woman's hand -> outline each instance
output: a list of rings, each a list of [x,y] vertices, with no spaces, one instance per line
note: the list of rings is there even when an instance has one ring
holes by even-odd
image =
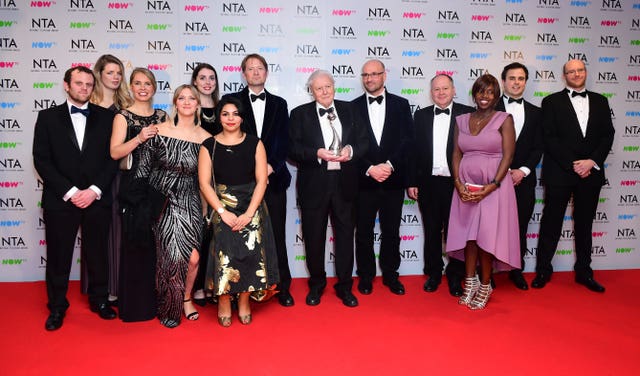
[[[491,193],[497,189],[496,185],[492,183],[486,185],[485,186],[484,184],[480,190],[473,192],[469,192],[469,200],[467,201],[474,202],[479,202]]]
[[[235,226],[232,227],[232,231],[239,231],[241,230],[251,222],[252,218],[253,217],[246,213],[246,212],[237,217],[236,221]]]
[[[225,210],[222,214],[218,214],[220,215],[223,222],[229,226],[233,230],[237,222],[238,217],[233,213],[227,210]]]
[[[145,142],[149,139],[155,137],[158,133],[159,129],[157,125],[152,125],[145,127],[141,130],[137,136],[139,139],[141,144]]]

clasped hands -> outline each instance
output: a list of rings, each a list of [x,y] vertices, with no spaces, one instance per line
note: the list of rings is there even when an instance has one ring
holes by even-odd
[[[581,178],[585,178],[591,175],[591,169],[596,165],[594,161],[590,159],[585,159],[583,160],[579,160],[573,161],[573,168],[574,172],[580,176]]]
[[[475,203],[479,202],[491,193],[497,189],[496,185],[492,183],[491,184],[483,185],[479,190],[471,192],[462,182],[459,181],[455,183],[456,189],[460,197],[463,202],[471,202]]]
[[[230,227],[232,231],[239,231],[248,225],[251,221],[253,216],[251,216],[246,212],[238,216],[231,212],[227,210],[224,213],[220,214],[222,221]]]
[[[87,208],[89,206],[97,199],[97,193],[90,189],[86,189],[82,190],[78,190],[69,200],[77,207],[81,209]]]

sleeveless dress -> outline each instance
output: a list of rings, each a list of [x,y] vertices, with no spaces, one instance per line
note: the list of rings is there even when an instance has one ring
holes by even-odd
[[[133,161],[131,171],[120,171],[119,191],[119,214],[125,219],[122,224],[121,239],[122,237],[119,265],[118,311],[120,319],[127,322],[150,320],[155,317],[157,308],[155,288],[155,268],[156,258],[155,247],[152,237],[144,236],[133,227],[127,219],[134,209],[125,196],[129,189],[130,185],[140,161],[142,146],[137,146],[132,153]],[[151,116],[141,116],[124,109],[118,112],[125,117],[127,128],[126,142],[137,136],[144,127],[164,122],[167,115],[162,109],[155,109]]]
[[[206,288],[212,290],[214,295],[233,294],[244,292],[252,292],[251,297],[259,301],[271,297],[272,288],[278,283],[279,277],[273,232],[265,203],[262,201],[250,223],[242,230],[235,232],[221,220],[220,214],[214,213],[212,220],[213,239],[210,249]],[[256,185],[255,178],[255,154],[259,139],[255,136],[247,134],[241,144],[230,146],[217,143],[213,151],[215,138],[204,140],[203,145],[209,152],[210,157],[214,153],[213,169],[216,183],[214,188],[221,202],[225,205],[225,209],[237,215],[244,213],[249,205]]]
[[[510,174],[507,173],[499,188],[477,203],[463,202],[454,189],[450,216],[446,248],[447,255],[464,261],[464,249],[468,240],[475,240],[480,248],[494,255],[496,259],[494,268],[499,271],[509,270],[520,267],[519,232],[515,192]],[[470,113],[461,115],[456,118],[459,130],[458,144],[463,154],[459,169],[460,178],[463,183],[488,184],[494,179],[502,157],[502,137],[499,129],[509,114],[505,112],[496,112],[484,128],[475,136],[470,133],[469,128]]]
[[[139,167],[136,173],[136,178],[148,178],[148,184],[168,198],[159,218],[153,220],[152,227],[156,248],[156,283],[158,302],[158,318],[162,321],[167,319],[179,322],[182,315],[186,276],[190,257],[193,250],[199,250],[201,245],[203,224],[202,211],[197,175],[198,155],[201,144],[179,139],[158,135],[145,143]]]

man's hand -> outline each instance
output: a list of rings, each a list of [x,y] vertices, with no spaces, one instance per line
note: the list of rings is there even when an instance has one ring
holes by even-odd
[[[369,175],[370,176],[374,179],[379,182],[383,182],[384,181],[391,175],[393,171],[390,166],[386,163],[380,163],[380,164],[372,166],[371,167],[368,171]]]
[[[510,173],[513,181],[513,185],[516,186],[520,184],[525,175],[523,171],[519,169],[513,169],[509,171],[511,172]]]
[[[419,191],[417,187],[411,187],[407,188],[407,196],[414,200],[418,200],[418,193]]]
[[[92,190],[90,189],[78,190],[71,198],[70,201],[77,207],[82,209],[86,208],[92,204],[97,198],[97,194]]]
[[[595,166],[595,162],[594,161],[590,159],[585,159],[587,160],[577,160],[573,162],[573,169],[581,178],[585,178],[589,176],[591,173],[591,169]]]

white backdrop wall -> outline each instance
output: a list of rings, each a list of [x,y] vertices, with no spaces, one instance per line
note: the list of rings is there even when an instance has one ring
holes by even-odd
[[[609,97],[616,132],[615,141],[605,167],[609,182],[603,187],[593,233],[593,265],[595,269],[640,268],[639,224],[640,146],[640,33],[640,1],[618,0],[561,1],[557,0],[422,0],[236,1],[202,1],[0,0],[0,281],[44,280],[46,249],[40,203],[42,184],[34,170],[31,156],[33,125],[38,111],[64,102],[62,74],[70,65],[91,66],[104,52],[116,55],[125,62],[127,74],[138,65],[153,70],[159,82],[154,106],[168,109],[173,88],[188,81],[197,62],[208,62],[217,67],[221,89],[224,94],[244,88],[239,65],[244,54],[257,52],[265,56],[269,64],[268,90],[287,98],[290,109],[311,99],[303,86],[311,71],[324,68],[335,74],[337,99],[351,100],[362,93],[359,74],[363,62],[374,57],[386,63],[388,76],[387,89],[408,99],[413,111],[430,104],[428,81],[435,73],[446,72],[455,79],[458,102],[470,104],[469,90],[474,80],[486,71],[498,76],[503,66],[515,60],[529,66],[530,76],[525,96],[538,106],[545,95],[563,88],[561,66],[569,57],[584,60],[589,71],[588,87]],[[423,234],[416,202],[406,199],[401,230],[402,274],[421,274]],[[293,276],[306,277],[303,242],[293,186],[289,189],[288,250]],[[554,262],[556,270],[571,270],[573,263],[573,235],[569,211]],[[543,189],[538,187],[538,201],[529,226],[526,271],[534,270]],[[331,229],[327,231],[327,272],[333,272]],[[79,255],[71,276],[79,275]]]

